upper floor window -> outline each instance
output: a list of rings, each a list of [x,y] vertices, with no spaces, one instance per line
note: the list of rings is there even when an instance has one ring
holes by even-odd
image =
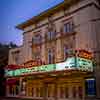
[[[74,31],[73,27],[73,23],[72,20],[69,20],[64,22],[63,32],[65,33],[69,33]]]
[[[76,98],[77,94],[77,92],[76,87],[72,87],[72,92],[73,98]]]
[[[33,58],[34,60],[38,60],[41,59],[41,46],[37,46],[32,50]]]
[[[48,63],[50,64],[54,63],[54,53],[52,49],[49,49],[48,52]]]
[[[34,36],[32,40],[34,44],[40,44],[42,42],[42,38],[40,34],[38,34]]]
[[[12,52],[13,59],[15,64],[20,64],[20,54],[19,56],[20,51],[14,51],[16,52]]]
[[[50,40],[54,38],[55,36],[55,32],[51,31],[49,31],[47,35],[48,35],[48,39]]]
[[[68,46],[66,45],[65,44],[63,48],[64,52],[63,50],[64,54],[64,61],[68,56]]]
[[[54,24],[49,23],[47,29],[46,28],[47,32],[47,39],[52,40],[50,39],[54,39],[56,35],[56,31],[55,26]]]
[[[83,94],[83,90],[81,86],[79,86],[78,89],[78,94],[80,99],[82,99],[83,95],[81,94]]]
[[[41,52],[36,52],[34,53],[33,54],[33,59],[37,60],[41,58],[40,53]]]

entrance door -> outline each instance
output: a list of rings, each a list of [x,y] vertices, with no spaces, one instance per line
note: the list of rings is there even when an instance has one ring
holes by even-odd
[[[62,84],[58,84],[57,89],[57,99],[60,100],[69,100],[69,85],[66,83],[60,83]]]
[[[46,99],[49,100],[55,100],[55,84],[53,83],[46,83]]]
[[[83,94],[83,88],[82,84],[78,83],[72,83],[72,86],[70,87],[71,89],[71,96],[72,100],[83,100],[83,96],[84,92]]]
[[[68,82],[64,83],[61,83],[57,85],[57,100],[83,100],[83,89],[82,84],[78,83],[71,82],[67,83]]]

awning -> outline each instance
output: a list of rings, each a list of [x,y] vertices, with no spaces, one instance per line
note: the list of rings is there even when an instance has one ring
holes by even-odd
[[[6,82],[7,85],[11,85],[14,84],[19,81],[19,78],[10,78],[12,79],[7,79]]]

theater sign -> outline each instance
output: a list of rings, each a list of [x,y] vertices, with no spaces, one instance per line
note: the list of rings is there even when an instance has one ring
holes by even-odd
[[[87,59],[78,57],[74,58],[76,57],[70,57],[72,58],[68,58],[65,62],[56,64],[56,70],[64,70],[77,69],[87,71],[93,71],[93,65],[92,60]]]
[[[13,70],[7,70],[6,68],[5,75],[8,76],[15,76],[26,75],[36,73],[48,72],[55,71],[60,71],[65,70],[76,69],[84,71],[93,71],[93,65],[92,60],[87,59],[79,57],[70,57],[66,59],[66,61],[60,63],[45,65],[43,65],[35,67],[22,68]]]

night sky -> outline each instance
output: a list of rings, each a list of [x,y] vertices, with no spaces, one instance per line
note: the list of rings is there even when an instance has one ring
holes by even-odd
[[[41,12],[42,12],[47,9],[52,7],[52,6],[56,5],[64,0],[0,0],[0,41],[1,43],[5,43],[7,44],[12,41],[12,42],[18,44],[16,45],[21,45],[22,43],[22,31],[15,28],[15,26],[27,20],[40,13]]]

